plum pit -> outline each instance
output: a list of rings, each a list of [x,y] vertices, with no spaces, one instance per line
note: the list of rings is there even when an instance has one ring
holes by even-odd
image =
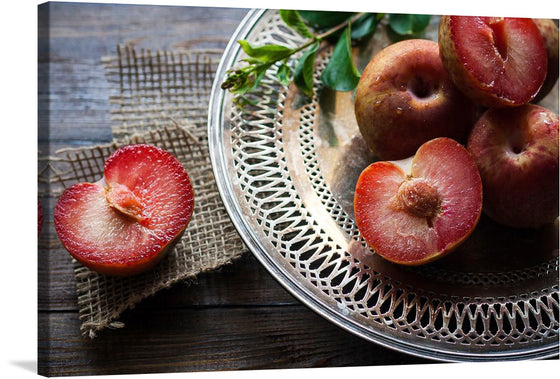
[[[142,221],[142,213],[144,206],[141,200],[126,186],[119,184],[114,184],[106,188],[106,192],[105,196],[107,201],[111,207],[121,213],[138,221]]]
[[[397,194],[397,200],[400,207],[410,214],[419,217],[426,218],[430,224],[434,216],[436,216],[440,209],[441,203],[437,189],[426,180],[421,178],[409,178],[400,185]]]

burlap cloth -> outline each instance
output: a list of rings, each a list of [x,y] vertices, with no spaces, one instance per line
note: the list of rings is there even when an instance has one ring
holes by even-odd
[[[183,163],[193,182],[195,193],[194,214],[181,240],[162,262],[149,272],[128,278],[110,277],[98,274],[69,258],[74,266],[80,320],[82,333],[92,338],[101,330],[108,327],[117,328],[125,325],[117,319],[123,312],[147,297],[179,281],[191,282],[199,273],[216,269],[241,256],[246,250],[224,208],[213,176],[207,141],[207,110],[212,83],[222,51],[155,52],[144,50],[139,51],[129,46],[117,46],[117,56],[102,58],[111,90],[110,96],[113,142],[102,145],[60,150],[49,158],[49,189],[51,197],[59,196],[64,189],[77,182],[96,181],[102,177],[104,161],[117,147],[132,143],[148,143],[162,147],[174,155]]]

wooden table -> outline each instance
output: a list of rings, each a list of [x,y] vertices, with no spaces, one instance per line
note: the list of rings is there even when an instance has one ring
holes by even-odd
[[[384,365],[424,363],[428,361],[387,349],[350,334],[322,318],[290,295],[248,252],[238,261],[218,271],[201,275],[193,285],[180,283],[151,297],[123,315],[124,329],[102,330],[94,340],[81,336],[73,270],[66,252],[56,248],[56,235],[42,236],[39,247],[38,362],[39,373],[48,376],[160,373],[224,370],[242,370]],[[39,7],[39,149],[41,153],[51,153],[62,147],[86,146],[111,141],[109,93],[101,57],[114,54],[118,43],[132,43],[139,47],[164,50],[178,48],[223,48],[246,13],[247,9],[205,8],[65,3],[51,3]],[[47,206],[46,217],[51,217],[53,201]],[[46,219],[47,230],[53,228]]]

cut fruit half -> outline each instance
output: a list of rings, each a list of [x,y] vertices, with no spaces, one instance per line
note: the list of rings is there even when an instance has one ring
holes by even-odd
[[[377,254],[392,262],[407,265],[418,265],[430,262],[450,252],[469,236],[474,229],[480,216],[482,207],[482,184],[476,165],[472,157],[464,147],[452,139],[441,137],[429,141],[423,144],[412,159],[409,171],[404,172],[402,162],[381,161],[373,163],[362,172],[357,182],[354,201],[355,220],[362,237]]]
[[[63,245],[74,258],[84,265],[102,274],[125,276],[141,273],[154,266],[181,235],[191,219],[194,207],[194,194],[191,180],[181,163],[171,154],[155,146],[138,144],[125,146],[114,152],[105,162],[104,177],[95,183],[78,183],[66,189],[55,206],[54,217],[56,231]]]
[[[506,107],[517,106],[530,102],[538,93],[544,82],[547,72],[547,54],[540,31],[531,19],[490,17],[456,16],[442,16],[440,23],[438,40],[442,62],[456,86],[464,93],[475,101],[487,107]]]

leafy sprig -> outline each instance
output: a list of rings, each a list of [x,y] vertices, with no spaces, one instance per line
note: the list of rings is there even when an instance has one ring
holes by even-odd
[[[313,96],[313,79],[316,55],[322,41],[336,42],[333,52],[320,78],[324,85],[336,91],[350,91],[355,88],[361,76],[353,61],[351,52],[353,41],[360,40],[374,33],[378,23],[386,15],[373,13],[280,10],[279,14],[283,22],[306,40],[300,45],[293,48],[276,44],[269,44],[255,47],[245,40],[237,41],[247,56],[243,61],[246,65],[228,70],[221,87],[237,95],[236,101],[242,104],[251,101],[244,96],[256,89],[266,73],[273,65],[277,65],[276,77],[279,83],[287,86],[292,82],[307,96]],[[389,25],[397,35],[414,35],[420,33],[429,24],[430,16],[418,15],[389,15]],[[294,69],[290,58],[301,52]]]

